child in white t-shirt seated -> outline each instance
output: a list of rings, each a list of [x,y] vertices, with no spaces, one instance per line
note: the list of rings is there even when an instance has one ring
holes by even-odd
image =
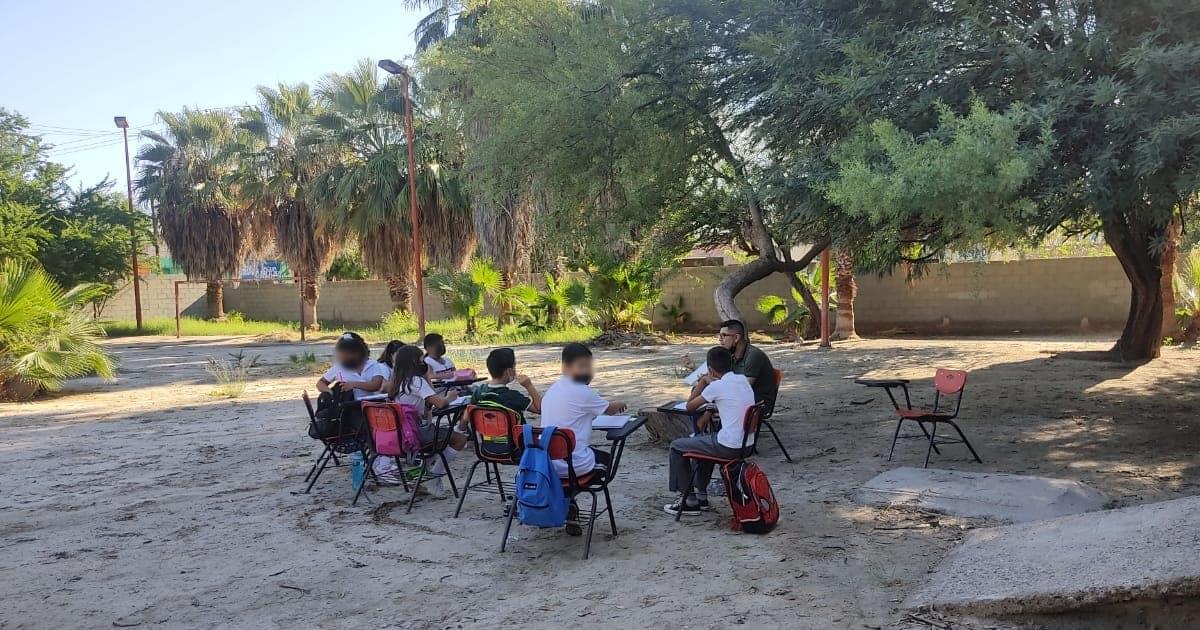
[[[446,356],[447,349],[443,335],[435,333],[429,333],[424,337],[423,344],[425,352],[424,361],[430,368],[429,380],[444,380],[453,377],[455,366],[452,360]]]
[[[466,444],[466,436],[447,427],[437,427],[432,421],[431,409],[444,408],[458,397],[458,391],[450,390],[443,396],[435,392],[427,377],[429,368],[423,359],[420,349],[415,346],[406,345],[398,348],[392,357],[393,365],[392,377],[387,386],[388,399],[393,402],[413,407],[418,410],[423,420],[420,429],[422,446],[445,441],[447,445],[442,452],[448,462],[454,460]],[[376,475],[390,475],[395,467],[393,462],[385,458],[377,458],[375,465]],[[444,475],[446,471],[440,458],[435,457],[434,462],[430,467],[430,472],[435,475]],[[441,489],[441,478],[434,486]]]
[[[682,510],[684,515],[696,515],[709,508],[707,489],[715,465],[711,461],[685,459],[683,453],[697,452],[725,459],[734,459],[741,456],[744,438],[746,449],[753,445],[755,436],[745,436],[743,423],[747,410],[755,404],[754,391],[745,376],[733,373],[733,356],[730,350],[719,346],[709,350],[706,357],[708,373],[699,378],[692,390],[686,405],[688,412],[696,412],[706,405],[713,404],[721,418],[721,429],[715,433],[705,433],[712,421],[712,411],[705,411],[697,421],[698,433],[692,437],[678,438],[671,442],[669,451],[670,463],[669,490],[680,493],[675,502],[664,506],[664,510],[673,516]],[[684,497],[689,487],[695,489],[685,504]]]
[[[568,343],[562,351],[562,377],[550,386],[541,401],[541,425],[569,429],[574,433],[575,447],[572,453],[572,466],[577,476],[583,476],[598,468],[607,469],[610,464],[609,453],[589,447],[593,421],[599,415],[625,412],[626,404],[622,402],[608,402],[589,386],[594,376],[593,356],[590,350],[582,343]],[[571,535],[580,535],[582,531],[578,519],[578,507],[572,502],[566,525],[566,532]],[[551,460],[560,478],[569,477],[569,470],[564,460]]]
[[[335,388],[343,392],[352,390],[356,400],[379,393],[382,389],[388,376],[386,367],[369,358],[369,349],[362,337],[353,332],[344,332],[335,345],[332,365],[317,382],[317,389],[323,393],[332,393]]]

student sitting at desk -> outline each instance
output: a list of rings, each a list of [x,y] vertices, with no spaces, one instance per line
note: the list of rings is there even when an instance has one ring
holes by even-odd
[[[749,336],[743,323],[738,320],[727,320],[722,323],[718,333],[718,343],[733,354],[733,372],[744,376],[753,389],[756,401],[765,401],[768,407],[772,406],[777,397],[778,391],[774,368],[768,356],[759,348],[749,343]],[[681,363],[688,369],[697,369],[690,356],[684,355]]]
[[[424,337],[423,344],[425,352],[424,361],[430,368],[429,380],[434,380],[438,379],[445,380],[453,377],[455,370],[455,366],[452,360],[446,356],[447,349],[443,335],[435,333],[429,333]]]
[[[369,349],[362,337],[353,332],[344,332],[335,345],[332,365],[317,382],[316,387],[321,393],[331,393],[335,385],[339,385],[342,391],[353,391],[356,400],[378,393],[383,387],[388,374],[387,367],[369,358]]]
[[[415,346],[406,345],[397,349],[393,357],[393,375],[387,386],[388,399],[393,402],[413,407],[418,410],[423,420],[420,429],[421,443],[425,446],[446,438],[449,431],[448,446],[442,451],[448,461],[453,461],[466,444],[466,438],[462,433],[454,432],[448,427],[439,427],[431,419],[431,410],[447,406],[457,398],[458,392],[454,390],[446,391],[446,398],[436,393],[427,378],[429,367],[423,359],[421,350]],[[388,474],[395,464],[387,458],[377,458],[376,463],[376,475]],[[444,475],[445,471],[440,458],[434,458],[434,462],[430,467],[430,472],[435,475]],[[440,491],[443,481],[439,478],[434,487]]]
[[[709,350],[706,357],[708,374],[701,376],[693,388],[686,404],[687,411],[696,412],[710,404],[714,405],[722,418],[721,429],[716,433],[698,433],[691,437],[677,438],[671,442],[669,451],[670,491],[680,493],[675,502],[664,506],[664,510],[674,517],[681,509],[684,515],[696,515],[709,508],[707,489],[715,465],[710,461],[685,459],[683,453],[697,452],[724,458],[734,458],[740,455],[744,436],[742,420],[747,410],[755,404],[754,392],[746,377],[733,372],[733,356],[729,349],[718,346]],[[705,411],[697,421],[698,429],[703,432],[712,421],[712,411]],[[695,490],[685,506],[684,498],[689,485]],[[750,436],[747,446],[753,444],[754,436]]]
[[[523,417],[525,412],[540,413],[542,397],[530,378],[517,372],[515,354],[511,348],[497,348],[490,352],[486,360],[486,365],[491,378],[476,388],[472,395],[472,402],[492,401],[516,412]]]
[[[608,402],[589,386],[594,376],[593,356],[590,350],[582,343],[568,343],[562,351],[562,376],[548,389],[541,402],[542,426],[553,426],[574,431],[575,448],[572,454],[572,465],[577,476],[582,476],[592,472],[595,468],[607,469],[610,464],[608,453],[590,447],[592,424],[596,417],[602,414],[613,414],[625,412],[626,404],[622,402]],[[578,521],[578,506],[572,501],[566,525],[567,533],[574,536],[581,535],[582,530]],[[569,474],[566,462],[562,460],[552,460],[559,478],[567,478]]]

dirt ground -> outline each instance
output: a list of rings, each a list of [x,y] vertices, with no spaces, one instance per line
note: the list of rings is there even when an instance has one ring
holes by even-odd
[[[581,560],[582,541],[559,532],[515,527],[508,554],[497,553],[504,520],[495,496],[471,495],[457,521],[452,499],[424,498],[406,515],[399,487],[372,491],[373,502],[352,507],[348,468],[332,469],[308,495],[298,493],[318,448],[305,434],[306,419],[298,397],[317,377],[288,363],[289,355],[308,350],[327,358],[326,345],[275,344],[245,339],[151,339],[108,343],[122,361],[118,381],[80,380],[56,396],[28,404],[0,406],[0,602],[0,628],[135,627],[361,627],[442,628],[520,626],[878,628],[1007,627],[1004,622],[911,617],[897,607],[973,523],[925,513],[859,507],[848,498],[868,478],[897,465],[920,465],[925,451],[917,440],[899,445],[894,463],[886,460],[893,426],[883,392],[853,385],[857,376],[920,378],[914,390],[926,395],[936,365],[970,370],[962,423],[985,462],[975,465],[962,447],[949,446],[931,465],[944,468],[1022,473],[1081,480],[1108,494],[1116,507],[1200,493],[1200,350],[1167,349],[1162,360],[1136,368],[1083,355],[1108,348],[1112,341],[1097,338],[877,339],[840,344],[832,353],[793,344],[762,344],[785,376],[775,421],[795,461],[787,464],[769,440],[759,457],[783,506],[781,525],[762,537],[730,532],[724,503],[713,513],[677,524],[661,511],[668,499],[665,447],[633,437],[612,492],[621,535],[611,539],[599,524],[590,561]],[[672,368],[685,350],[698,357],[709,340],[691,339],[692,344],[598,351],[598,390],[635,408],[655,405],[687,393]],[[266,362],[242,398],[214,398],[204,361],[239,349]],[[557,347],[518,348],[519,366],[544,388],[557,373]],[[451,349],[460,364],[482,366],[483,349]],[[461,480],[471,459],[468,453],[454,464]]]

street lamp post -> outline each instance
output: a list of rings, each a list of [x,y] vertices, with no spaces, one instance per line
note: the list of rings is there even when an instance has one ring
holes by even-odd
[[[393,75],[400,76],[402,80],[402,90],[405,103],[405,112],[404,116],[407,151],[407,184],[409,192],[411,233],[413,251],[413,271],[419,336],[423,338],[425,334],[424,290],[422,273],[419,217],[417,203],[412,102],[410,95],[410,83],[411,77],[406,67],[390,59],[383,59],[378,62],[378,67]]]
[[[143,330],[143,323],[138,264],[138,242],[136,230],[136,218],[132,192],[132,185],[128,138],[128,119],[124,116],[114,116],[114,123],[122,130],[124,142],[125,162],[125,167],[127,174],[127,185],[128,205],[130,217],[131,257],[132,279],[135,308],[136,331],[140,334]]]

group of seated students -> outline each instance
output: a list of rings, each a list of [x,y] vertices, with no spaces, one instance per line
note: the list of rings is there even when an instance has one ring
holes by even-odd
[[[737,457],[743,445],[743,416],[756,401],[775,400],[777,386],[770,360],[762,351],[749,344],[743,324],[735,319],[722,323],[717,345],[706,352],[706,369],[693,386],[686,404],[687,410],[697,415],[697,433],[671,442],[669,489],[679,497],[663,508],[670,514],[696,515],[709,508],[707,489],[713,470],[712,462],[684,458],[683,453],[696,452],[727,458]],[[445,340],[438,334],[427,334],[420,347],[391,340],[377,361],[370,359],[368,345],[357,333],[346,332],[336,341],[332,367],[317,381],[319,391],[328,392],[337,385],[342,391],[353,390],[356,399],[384,393],[389,401],[416,407],[424,419],[420,436],[425,445],[440,439],[448,444],[444,452],[448,461],[456,458],[467,442],[465,421],[457,427],[439,427],[432,420],[431,410],[451,404],[461,393],[452,389],[439,396],[431,381],[453,377],[454,364],[446,355]],[[492,349],[486,360],[489,379],[471,391],[472,401],[489,400],[515,411],[523,420],[526,413],[540,414],[540,425],[572,430],[576,444],[570,462],[578,477],[610,468],[609,453],[591,446],[592,423],[600,415],[625,413],[626,403],[606,400],[590,386],[596,372],[592,352],[582,343],[568,343],[561,352],[561,376],[542,394],[529,377],[518,372],[515,352],[510,348]],[[374,472],[381,483],[400,483],[393,461],[378,457]],[[573,503],[565,526],[568,534],[581,535],[577,506]],[[429,472],[439,477],[433,492],[443,492],[440,476],[445,472],[438,457]],[[554,460],[555,469],[564,480],[569,475],[566,460]],[[724,420],[717,432],[707,432],[713,423],[713,409]],[[683,364],[696,368],[686,356]],[[749,436],[747,446],[752,445],[754,436]]]

